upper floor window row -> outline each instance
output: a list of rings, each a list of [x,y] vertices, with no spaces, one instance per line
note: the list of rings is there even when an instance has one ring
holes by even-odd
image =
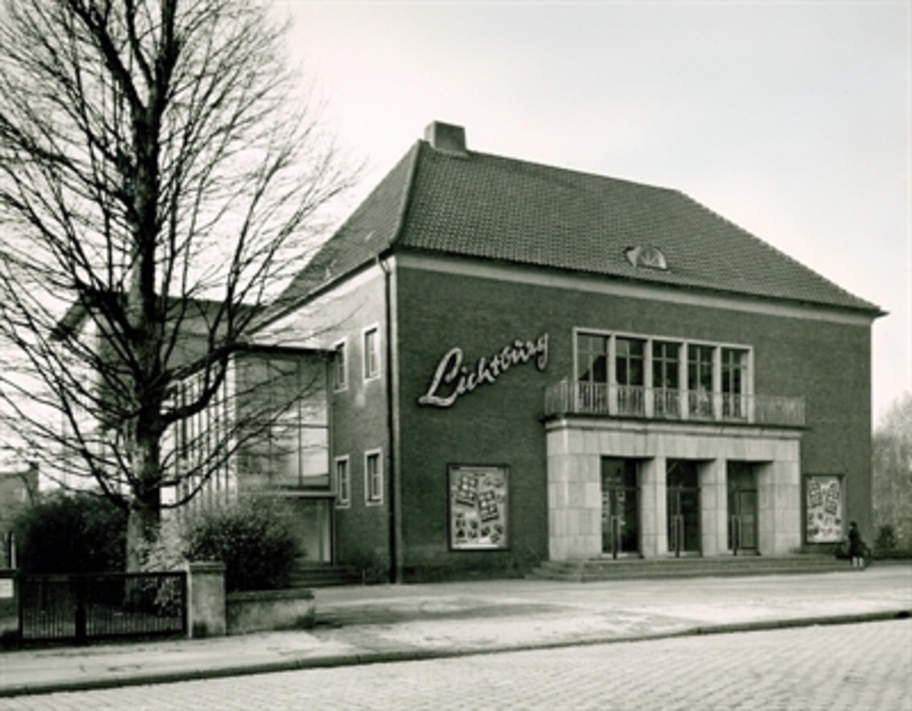
[[[576,342],[577,381],[657,388],[747,393],[747,377],[751,351],[749,347],[661,340],[652,338],[578,332]]]
[[[617,399],[618,408],[637,411],[679,409],[679,393],[687,393],[687,409],[692,416],[714,417],[714,408],[720,406],[727,410],[741,410],[743,397],[754,393],[750,366],[752,353],[750,347],[672,340],[646,336],[579,332],[576,336],[576,380],[584,390],[587,398],[606,398]],[[721,394],[721,400],[712,394]]]

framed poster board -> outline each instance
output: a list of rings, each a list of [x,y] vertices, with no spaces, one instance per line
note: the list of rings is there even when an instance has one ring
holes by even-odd
[[[833,543],[842,541],[844,537],[843,522],[843,494],[841,476],[808,476],[806,480],[806,534],[808,543]]]
[[[508,548],[509,540],[508,530],[509,474],[506,467],[490,466],[471,466],[451,465],[448,469],[449,513],[449,544],[451,550],[504,550]]]

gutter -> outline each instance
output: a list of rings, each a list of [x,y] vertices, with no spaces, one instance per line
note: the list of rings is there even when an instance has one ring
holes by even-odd
[[[391,267],[379,254],[376,258],[376,263],[384,273],[385,341],[386,399],[386,419],[388,444],[387,451],[387,490],[388,544],[390,569],[389,574],[389,583],[399,583],[401,579],[399,556],[399,517],[397,512],[398,502],[398,483],[397,458],[399,445],[398,436],[398,429],[395,424],[393,350]]]

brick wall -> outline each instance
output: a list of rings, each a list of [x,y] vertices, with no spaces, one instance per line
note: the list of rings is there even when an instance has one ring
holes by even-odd
[[[867,530],[870,520],[870,329],[867,325],[752,313],[741,310],[615,296],[555,287],[401,268],[397,278],[397,343],[399,363],[399,408],[403,567],[407,575],[430,578],[436,575],[505,574],[514,564],[547,557],[547,526],[545,438],[541,421],[545,386],[573,373],[572,328],[577,327],[753,346],[755,361],[756,394],[806,398],[808,426],[801,443],[801,471],[806,474],[842,474],[848,491],[846,515]],[[511,476],[511,550],[507,552],[452,552],[448,548],[446,467],[450,464],[508,465]],[[533,339],[549,333],[549,360],[544,373],[527,363],[461,397],[448,409],[418,405],[442,356],[456,345],[463,350],[467,367],[472,368],[480,357],[489,357],[516,339]]]

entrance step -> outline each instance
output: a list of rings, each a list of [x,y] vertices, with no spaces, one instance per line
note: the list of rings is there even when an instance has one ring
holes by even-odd
[[[618,559],[602,558],[574,561],[546,561],[528,573],[526,578],[582,582],[611,580],[762,575],[811,573],[849,570],[849,563],[827,555],[798,554],[783,556],[732,556],[707,558],[693,557],[650,559]]]
[[[348,566],[334,565],[326,563],[298,562],[293,570],[289,584],[289,588],[306,588],[362,584],[362,576],[357,570]]]

